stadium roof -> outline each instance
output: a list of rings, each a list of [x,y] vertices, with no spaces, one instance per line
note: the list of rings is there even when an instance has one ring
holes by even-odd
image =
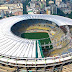
[[[0,54],[9,56],[22,57],[36,57],[36,41],[34,40],[24,39],[19,37],[15,35],[11,32],[11,27],[16,23],[23,20],[30,19],[43,19],[55,22],[56,24],[60,26],[65,25],[72,25],[72,20],[71,19],[59,16],[49,15],[23,15],[21,16],[17,16],[11,17],[4,19],[0,20]],[[41,57],[41,56],[42,55],[38,56]],[[39,52],[38,55],[40,52],[39,50]]]
[[[5,56],[9,57],[10,55],[10,59],[12,57],[17,58],[21,58],[21,59],[26,57],[27,58],[36,58],[36,41],[34,40],[24,39],[19,37],[15,35],[11,32],[11,27],[16,23],[23,20],[30,19],[43,19],[55,22],[56,24],[60,26],[65,25],[72,25],[72,20],[71,19],[59,16],[49,15],[24,15],[20,16],[17,16],[11,17],[4,19],[0,20],[0,55],[3,56],[7,57]],[[16,60],[12,59],[9,60],[8,58],[0,58],[1,61],[4,61],[9,62],[16,63]],[[39,47],[38,48],[38,57],[41,57],[41,55]],[[18,63],[23,64],[25,64],[25,61],[24,60],[22,61],[19,60]],[[47,63],[49,63],[56,62],[52,60],[54,59],[50,60],[47,60]],[[41,61],[39,62],[36,63],[45,63],[45,60],[44,62]],[[33,62],[30,63],[29,61],[30,65],[32,63],[33,65]],[[38,45],[38,40],[37,43]]]

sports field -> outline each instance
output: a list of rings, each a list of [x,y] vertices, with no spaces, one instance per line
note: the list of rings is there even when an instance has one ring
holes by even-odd
[[[32,39],[39,39],[48,38],[49,37],[48,33],[40,32],[36,32],[32,33],[24,33],[20,36],[23,38]]]
[[[48,33],[40,32],[35,32],[33,33],[25,33],[21,34],[22,39],[23,38],[32,39],[38,39],[40,41],[41,45],[46,44],[52,43],[51,42],[51,41],[49,37],[49,34]],[[54,47],[52,45],[50,46],[45,47],[48,49],[52,49]]]

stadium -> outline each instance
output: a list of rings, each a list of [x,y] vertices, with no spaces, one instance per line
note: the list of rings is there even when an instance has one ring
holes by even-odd
[[[32,15],[26,15],[10,17],[5,19],[0,20],[0,72],[61,72],[64,65],[72,62],[72,19],[67,18],[65,17],[54,15],[43,15],[36,14]]]

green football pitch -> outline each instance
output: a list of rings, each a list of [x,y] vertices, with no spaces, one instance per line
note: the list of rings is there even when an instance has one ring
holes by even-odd
[[[48,33],[40,32],[37,32],[33,33],[24,33],[21,35],[23,38],[32,39],[37,39],[48,38],[49,37]]]
[[[38,39],[40,41],[41,45],[46,44],[52,43],[51,42],[51,41],[49,37],[49,34],[48,33],[40,32],[36,32],[34,33],[25,33],[21,34],[22,39],[23,38],[30,39]],[[51,45],[46,47],[48,49],[52,49],[54,47]]]

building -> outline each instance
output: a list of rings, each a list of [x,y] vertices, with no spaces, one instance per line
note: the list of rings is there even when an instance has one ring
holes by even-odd
[[[0,4],[4,4],[6,1],[7,0],[0,0]]]
[[[61,8],[67,8],[67,4],[63,2],[61,3],[60,3],[58,7]]]
[[[72,0],[69,1],[72,3]]]
[[[62,1],[63,0],[55,0],[55,3],[58,7]]]
[[[54,4],[54,1],[49,1],[49,4]]]
[[[42,1],[32,1],[32,0],[28,3],[30,3],[30,7],[28,4],[26,7],[27,8],[27,12],[30,12],[27,14],[31,13],[34,14],[32,13],[37,14],[45,14],[45,12],[46,2],[44,0]]]
[[[57,14],[57,6],[54,4],[51,5],[47,7],[45,7],[45,10],[50,12],[50,14]]]
[[[44,1],[46,2],[46,0],[41,0],[39,0],[43,2]]]
[[[5,16],[4,11],[5,10],[2,10],[1,13],[1,17],[4,18],[4,14]]]
[[[35,8],[35,2],[31,1],[30,4],[30,8]]]
[[[69,8],[60,8],[61,12],[62,11],[66,14],[70,14],[71,13],[71,9]]]
[[[17,14],[22,15],[23,13],[23,7],[21,3],[17,3],[19,4],[8,4],[0,5],[0,13],[3,9],[5,16],[9,16],[8,15],[10,16],[11,12],[13,15],[19,15]]]
[[[46,11],[46,14],[51,15],[51,12],[48,8]]]
[[[32,9],[28,9],[27,13],[28,11],[28,14],[34,14]]]
[[[70,14],[71,12],[71,4],[72,3],[68,2],[67,3],[61,2],[59,6],[57,7],[66,14]]]
[[[62,2],[62,0],[55,0],[55,3],[60,2]]]
[[[30,0],[33,1],[43,1],[41,2],[45,1],[46,3],[46,0]]]

